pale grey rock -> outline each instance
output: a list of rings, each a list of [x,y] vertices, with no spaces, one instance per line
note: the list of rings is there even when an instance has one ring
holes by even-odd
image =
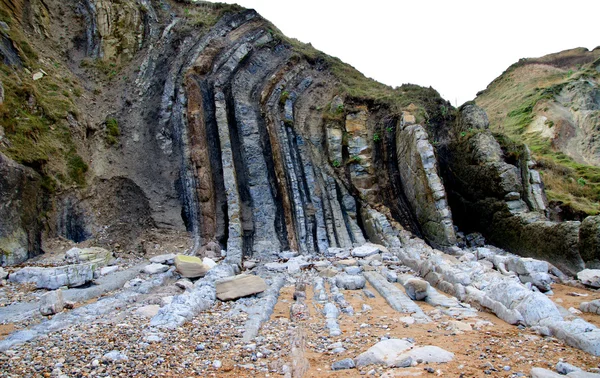
[[[61,289],[57,289],[59,290],[50,291],[41,296],[39,309],[41,314],[45,316],[53,315],[62,311],[64,307],[65,303],[63,298],[63,294]]]
[[[287,271],[288,267],[287,263],[283,263],[271,262],[272,263],[268,263],[264,264],[264,267],[269,270],[271,271],[280,272]]]
[[[260,293],[266,290],[267,286],[265,282],[261,277],[250,275],[242,274],[216,281],[216,295],[219,300],[224,301],[231,300],[255,294]]]
[[[354,360],[356,366],[379,365],[393,366],[404,360],[406,356],[402,356],[404,352],[413,347],[412,343],[406,340],[398,339],[388,339],[379,342],[358,356]]]
[[[566,375],[572,372],[580,371],[583,370],[570,364],[565,362],[558,362],[555,367],[556,371],[560,374]]]
[[[112,258],[112,253],[105,249],[97,247],[83,248],[74,247],[69,250],[65,253],[65,260],[70,264],[78,264],[90,262],[95,262],[99,265],[106,265]]]
[[[279,253],[279,256],[281,259],[288,260],[299,255],[297,251],[284,251]]]
[[[143,272],[151,275],[165,272],[170,268],[168,267],[170,266],[161,264],[155,263],[153,263],[148,265],[143,268]]]
[[[412,360],[417,361],[421,360],[424,363],[446,363],[452,361],[454,358],[454,354],[439,347],[435,346],[425,346],[421,347],[415,348],[399,356],[399,360],[404,360],[408,357],[412,358]]]
[[[205,265],[209,270],[215,267],[217,264],[214,260],[208,257],[205,257],[201,259],[204,266]]]
[[[422,310],[419,306],[415,303],[401,290],[393,284],[388,282],[383,276],[376,272],[365,272],[364,276],[366,277],[369,282],[394,310],[403,313],[412,314],[413,317],[420,322],[425,323],[432,321]]]
[[[151,263],[162,264],[173,265],[176,255],[172,253],[168,253],[170,254],[164,254],[155,256],[149,259]]]
[[[9,276],[9,281],[16,283],[33,283],[39,289],[45,289],[54,290],[64,286],[73,287],[77,287],[85,284],[93,280],[95,271],[98,266],[94,263],[88,263],[86,264],[67,265],[65,266],[46,268],[38,267],[27,267],[19,270],[13,273]]]
[[[530,283],[536,287],[543,292],[547,292],[551,290],[551,285],[553,282],[551,277],[548,273],[540,272],[534,272],[529,275],[523,274],[519,274],[519,279],[524,283]]]
[[[398,281],[398,277],[397,273],[391,270],[384,268],[381,271],[381,273],[388,281],[393,283]]]
[[[337,287],[342,289],[349,290],[356,290],[364,288],[366,283],[366,279],[363,276],[359,275],[340,274],[335,277],[335,282]]]
[[[363,292],[367,298],[374,298],[376,297],[374,293],[371,290],[367,289],[363,289]]]
[[[587,372],[583,371],[575,371],[567,374],[567,377],[574,378],[600,378],[600,374],[596,373]]]
[[[331,367],[332,370],[337,371],[337,370],[352,369],[356,367],[354,360],[350,358],[347,358],[342,360],[334,362]]]
[[[154,317],[158,312],[161,306],[157,305],[146,305],[136,309],[135,313],[142,316],[150,318]]]
[[[577,273],[577,278],[585,285],[590,286],[596,288],[600,288],[600,269],[585,269]]]
[[[0,280],[6,279],[8,276],[8,272],[6,272],[1,266],[0,269]]]
[[[249,270],[250,270],[257,266],[257,263],[255,261],[247,260],[243,262],[243,268]]]
[[[113,265],[115,266],[112,266],[102,267],[99,272],[100,276],[104,276],[115,272],[119,270],[119,266]]]
[[[351,267],[346,267],[344,268],[344,272],[350,275],[357,275],[361,273],[362,272],[362,268],[358,266],[349,266]]]
[[[128,361],[129,359],[127,355],[119,351],[115,350],[113,350],[103,355],[102,359],[106,361],[115,362]]]
[[[598,314],[600,314],[600,299],[599,299],[588,302],[582,302],[579,309],[583,312]]]
[[[548,273],[549,267],[547,261],[538,260],[531,258],[509,258],[507,262],[507,266],[508,270],[515,272],[520,275],[531,275],[534,273]]]
[[[404,286],[407,294],[412,300],[426,300],[430,286],[429,282],[421,279],[413,278],[406,281],[403,286]]]
[[[369,243],[367,243],[359,247],[354,248],[352,251],[352,256],[357,257],[365,257],[380,253],[381,251],[381,246],[375,244]]]
[[[531,369],[530,373],[532,378],[562,378],[563,376],[557,373],[547,369],[534,367],[536,368]]]

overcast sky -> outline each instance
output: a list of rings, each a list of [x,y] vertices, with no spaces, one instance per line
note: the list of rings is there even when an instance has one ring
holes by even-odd
[[[434,87],[446,99],[457,105],[472,99],[511,64],[523,57],[535,57],[576,47],[594,48],[600,45],[600,0],[541,1],[535,0],[472,1],[424,0],[397,1],[391,0],[348,1],[338,0],[234,0],[227,3],[237,3],[247,8],[253,8],[273,23],[288,36],[307,43],[352,65],[367,76],[392,86],[410,83]]]

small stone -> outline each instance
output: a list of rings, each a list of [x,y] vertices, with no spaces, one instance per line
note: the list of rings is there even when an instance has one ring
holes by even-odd
[[[91,366],[95,368],[99,366],[100,364],[99,360],[98,359],[94,359],[92,362]]]
[[[219,300],[224,301],[231,300],[255,294],[260,293],[266,290],[267,286],[265,282],[261,277],[250,275],[241,274],[236,276],[227,278],[216,282],[216,295]]]
[[[143,272],[151,275],[166,272],[169,268],[169,266],[161,264],[153,263],[149,265],[148,265],[143,268]]]
[[[427,297],[430,286],[429,282],[421,279],[416,278],[412,278],[407,280],[404,284],[405,289],[408,296],[413,300],[419,300],[419,301],[423,300]]]
[[[222,367],[222,362],[219,360],[214,360],[212,364],[213,368],[218,369]]]
[[[36,81],[42,78],[43,78],[44,74],[41,72],[37,72],[33,74],[32,77],[33,80]]]
[[[104,276],[115,272],[119,270],[119,266],[115,266],[117,265],[113,266],[102,267],[99,272],[100,276]]]
[[[171,253],[167,254],[164,254],[152,257],[150,260],[151,263],[163,264],[172,265],[174,264],[174,260],[176,256],[175,254]]]
[[[352,256],[357,257],[365,257],[380,253],[381,252],[380,247],[380,246],[374,244],[368,243],[365,244],[352,250]]]
[[[46,316],[55,314],[63,310],[64,306],[64,301],[61,288],[44,294],[41,298],[40,303],[39,310],[42,315]]]
[[[363,292],[367,298],[374,298],[376,297],[374,293],[368,289],[363,289]]]
[[[249,270],[253,269],[258,264],[254,261],[248,260],[246,261],[244,261],[243,264],[242,263],[244,269]]]
[[[106,361],[116,362],[125,361],[129,360],[128,356],[123,353],[116,350],[114,350],[105,354],[102,358]]]
[[[581,371],[582,369],[565,362],[558,362],[555,367],[556,371],[560,374],[566,375],[572,372]]]
[[[7,276],[8,278],[8,272],[4,271],[4,270],[1,266],[0,268],[0,280],[5,279],[6,279]]]
[[[353,360],[351,358],[347,358],[342,360],[334,362],[331,367],[333,371],[339,370],[350,369],[355,368],[355,364]]]
[[[359,275],[355,275],[341,274],[336,277],[336,286],[339,288],[349,290],[356,290],[364,288],[366,281],[365,277]]]

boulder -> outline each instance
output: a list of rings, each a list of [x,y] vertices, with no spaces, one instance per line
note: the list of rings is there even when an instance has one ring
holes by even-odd
[[[106,265],[112,258],[112,253],[105,249],[97,247],[83,248],[74,247],[69,250],[65,254],[65,260],[70,264],[77,264],[90,262],[94,262],[100,265]]]
[[[364,288],[366,283],[366,279],[361,275],[357,275],[341,274],[336,276],[336,286],[339,288],[349,290],[356,290]]]
[[[89,263],[47,268],[37,267],[27,267],[19,270],[13,273],[9,276],[9,281],[16,283],[33,283],[39,289],[47,289],[54,290],[63,286],[74,287],[83,285],[93,280],[95,271],[97,267],[95,263]]]
[[[521,282],[526,283],[530,283],[538,288],[541,292],[547,292],[551,290],[551,285],[553,282],[551,277],[548,273],[538,272],[534,272],[529,275],[519,275]]]
[[[226,278],[216,282],[216,295],[219,300],[223,301],[232,300],[243,297],[263,292],[268,288],[265,282],[261,277],[250,275],[241,274],[236,276]]]
[[[531,275],[535,273],[548,273],[549,267],[547,261],[538,260],[531,258],[511,258],[506,261],[506,266],[509,271],[513,271],[520,275]]]
[[[148,265],[143,268],[143,272],[151,275],[154,274],[162,273],[168,271],[169,267],[170,266],[156,263],[153,263]]]
[[[426,364],[431,363],[446,363],[452,361],[454,358],[454,354],[436,346],[425,346],[410,350],[409,352],[403,354],[398,357],[399,360],[405,360],[410,357],[414,361],[421,361]]]
[[[189,278],[196,278],[205,276],[208,271],[210,270],[207,266],[203,264],[202,259],[194,256],[181,255],[177,255],[174,260],[174,263],[177,271],[182,277]]]
[[[168,253],[170,254],[164,254],[152,257],[150,260],[151,263],[162,264],[173,265],[176,255],[172,253]]]
[[[404,352],[413,347],[412,343],[406,340],[396,339],[388,339],[379,342],[358,356],[354,359],[355,365],[359,367],[373,364],[380,365],[394,366],[405,359]]]
[[[375,244],[367,243],[359,247],[353,249],[351,253],[353,257],[365,257],[373,255],[382,252],[381,246]]]
[[[560,374],[566,375],[572,372],[580,371],[583,370],[570,364],[565,362],[558,362],[556,365],[556,371]]]
[[[354,362],[351,358],[347,358],[342,360],[334,362],[331,367],[331,369],[335,371],[338,370],[350,369],[355,368],[355,364]]]
[[[129,359],[127,355],[119,351],[115,350],[114,350],[105,354],[102,358],[104,361],[113,362],[128,361]]]
[[[41,177],[32,169],[17,163],[0,152],[0,265],[14,265],[19,264],[41,253],[41,238],[42,226],[38,215],[42,212],[42,202]]]
[[[585,269],[577,273],[577,278],[585,285],[590,286],[596,288],[600,288],[600,269]]]
[[[429,282],[418,278],[411,278],[406,281],[403,285],[405,289],[408,296],[413,300],[423,300],[427,297],[430,286]]]
[[[50,291],[41,296],[39,309],[41,314],[45,316],[53,315],[62,311],[65,306],[65,303],[63,297],[62,290],[58,289],[59,290]]]
[[[590,302],[582,302],[579,309],[583,312],[593,313],[598,314],[600,315],[600,299],[597,299]]]

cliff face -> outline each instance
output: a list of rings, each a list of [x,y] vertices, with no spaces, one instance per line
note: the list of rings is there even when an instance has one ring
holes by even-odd
[[[598,201],[600,197],[597,189],[600,161],[600,150],[597,142],[600,125],[600,92],[598,87],[600,75],[600,49],[589,50],[580,48],[549,55],[539,58],[522,59],[510,67],[477,96],[476,103],[486,110],[490,118],[491,129],[527,143],[542,165],[541,170],[546,176],[548,193],[552,208],[558,210],[557,218],[581,220],[587,214],[598,214]]]
[[[370,240],[388,245],[399,242],[395,235],[404,228],[435,246],[452,252],[456,239],[452,210],[463,228],[481,231],[499,241],[503,236],[494,234],[497,222],[511,222],[522,213],[535,214],[540,222],[545,221],[543,188],[529,158],[511,162],[489,131],[466,139],[464,135],[486,115],[475,107],[462,110],[456,120],[451,107],[433,90],[410,85],[392,89],[363,77],[348,65],[283,36],[256,12],[223,5],[138,1],[125,4],[115,1],[86,0],[70,4],[46,1],[48,18],[17,18],[18,1],[4,2],[4,11],[12,20],[2,35],[9,40],[23,39],[35,54],[26,54],[25,44],[6,44],[2,82],[13,100],[4,104],[2,149],[17,162],[34,168],[42,178],[45,235],[121,247],[125,250],[143,250],[143,237],[150,229],[188,231],[194,240],[193,254],[213,240],[226,250],[227,261],[239,265],[247,257],[271,261],[280,250],[296,250],[304,254],[324,253],[328,248],[346,248]],[[534,255],[542,253],[525,241],[532,232],[525,230],[505,244],[514,251]],[[17,116],[22,105],[40,124],[37,130]],[[582,265],[574,238],[575,258],[563,265],[576,272]],[[45,97],[50,92],[66,104],[59,113]],[[20,62],[9,62],[11,45]],[[481,215],[466,222],[472,210]],[[496,205],[501,207],[502,219],[497,218]],[[64,20],[75,20],[66,29]],[[554,232],[550,226],[539,232]],[[479,176],[474,185],[466,183]],[[58,48],[54,54],[46,46]],[[31,73],[41,73],[35,81]]]

